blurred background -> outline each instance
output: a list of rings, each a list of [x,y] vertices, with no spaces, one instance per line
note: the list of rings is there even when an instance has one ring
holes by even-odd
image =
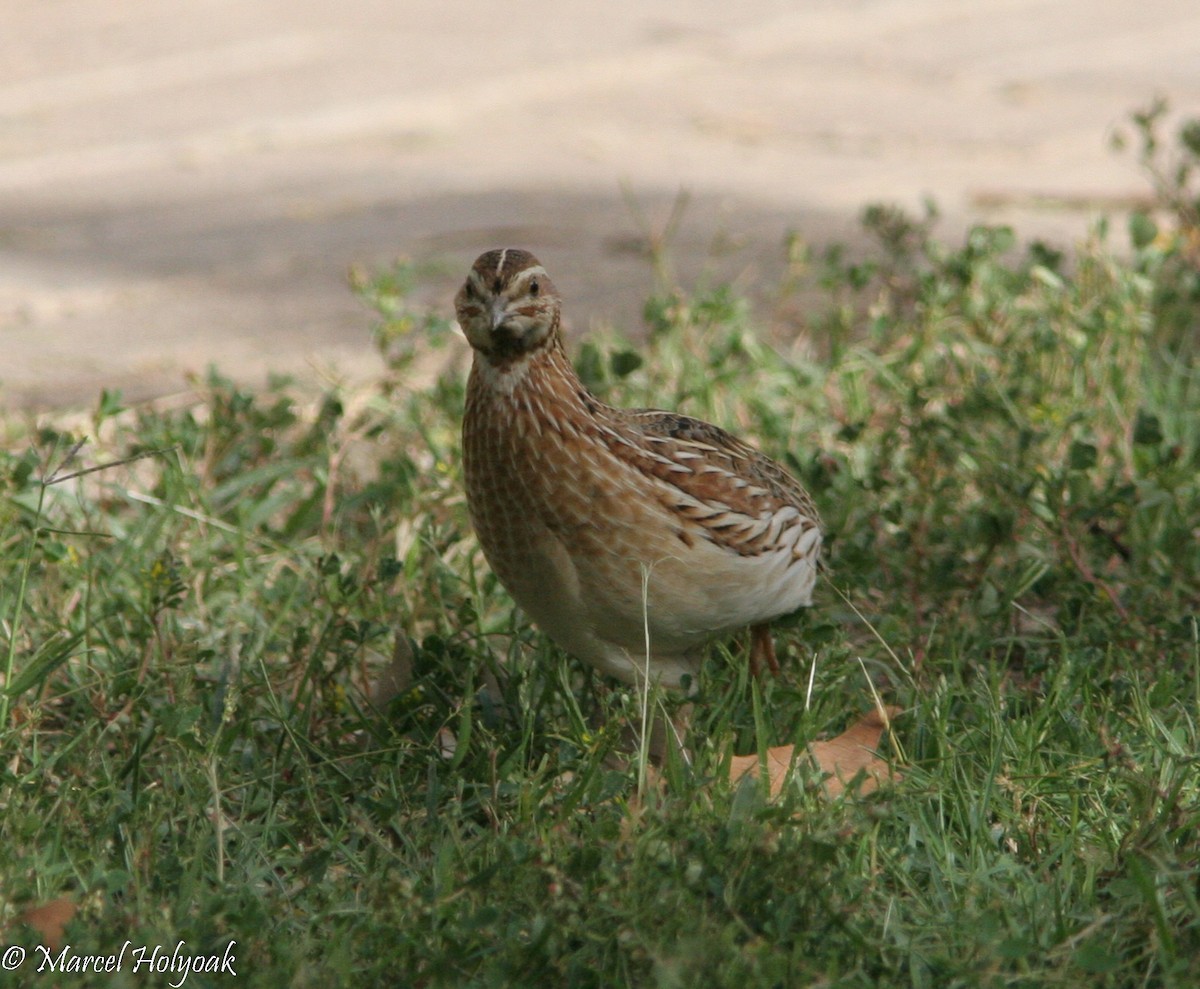
[[[418,286],[424,302],[445,307],[472,258],[491,246],[523,246],[540,255],[566,297],[574,332],[607,322],[635,334],[653,275],[645,245],[666,237],[680,281],[713,276],[762,285],[782,269],[785,237],[794,230],[812,244],[854,239],[862,206],[884,200],[918,211],[925,196],[937,201],[948,238],[975,221],[1014,223],[1020,235],[1070,245],[1104,212],[1116,214],[1149,191],[1132,148],[1116,154],[1109,145],[1132,111],[1163,95],[1179,117],[1200,111],[1200,5],[1191,0],[614,0],[601,5],[548,0],[502,5],[425,0],[171,0],[6,0],[0,82],[0,407],[29,408],[93,403],[101,388],[121,389],[128,401],[179,392],[210,363],[251,384],[271,370],[358,377],[378,371],[368,313],[347,286],[347,272],[413,257],[428,274]]]

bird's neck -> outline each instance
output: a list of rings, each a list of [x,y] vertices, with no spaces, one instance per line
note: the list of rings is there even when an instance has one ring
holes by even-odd
[[[554,409],[569,406],[579,410],[593,411],[599,404],[583,385],[565,352],[559,337],[556,333],[546,345],[534,351],[498,361],[480,352],[475,352],[472,372],[476,384],[494,400],[508,400],[517,405],[544,410],[546,415],[554,415]]]

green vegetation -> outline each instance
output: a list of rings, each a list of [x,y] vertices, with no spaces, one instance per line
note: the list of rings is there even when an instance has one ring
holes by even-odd
[[[1068,258],[998,228],[976,228],[957,246],[936,239],[931,221],[873,208],[865,223],[876,245],[862,257],[791,244],[785,291],[804,290],[805,326],[762,325],[730,290],[665,288],[647,304],[647,341],[574,340],[586,380],[610,402],[676,408],[732,427],[787,463],[815,494],[829,529],[829,567],[815,607],[779,634],[785,677],[757,684],[720,648],[705,671],[692,764],[666,766],[664,785],[639,788],[639,769],[614,760],[639,700],[562,655],[525,624],[482,561],[466,520],[457,439],[465,375],[451,323],[407,304],[408,267],[357,280],[374,311],[387,371],[371,390],[311,396],[289,380],[253,395],[213,372],[194,407],[125,409],[108,393],[88,418],[2,423],[8,452],[0,455],[0,670],[0,921],[29,954],[13,985],[166,985],[132,970],[73,978],[37,973],[39,933],[17,923],[28,908],[68,897],[78,906],[63,938],[77,956],[115,953],[124,941],[217,956],[235,939],[237,986],[1190,986],[1200,947],[1200,247],[1200,124],[1189,125],[1171,156],[1154,140],[1160,109],[1137,120],[1159,208],[1131,220],[1132,250],[1121,257],[1099,236]],[[905,709],[888,746],[904,779],[865,799],[827,802],[807,777],[777,802],[721,778],[729,753],[837,732],[871,704],[871,690]],[[394,652],[404,681],[380,713],[363,698]],[[229,975],[190,974],[185,986],[233,986]]]

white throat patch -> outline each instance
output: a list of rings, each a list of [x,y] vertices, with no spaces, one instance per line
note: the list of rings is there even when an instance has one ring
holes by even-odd
[[[474,363],[482,381],[489,390],[499,395],[510,396],[524,380],[529,371],[530,361],[526,355],[499,367],[477,352],[474,356]]]

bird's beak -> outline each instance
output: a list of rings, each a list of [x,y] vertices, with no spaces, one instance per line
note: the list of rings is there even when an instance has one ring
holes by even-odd
[[[494,333],[500,328],[507,318],[506,304],[506,300],[502,298],[497,298],[493,300],[491,307],[490,316],[491,331]]]

